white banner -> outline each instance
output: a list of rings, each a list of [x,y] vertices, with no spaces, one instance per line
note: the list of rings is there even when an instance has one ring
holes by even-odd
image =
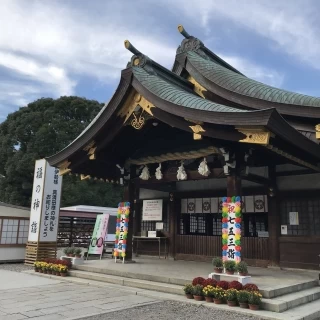
[[[36,241],[47,242],[53,242],[57,240],[57,236],[59,220],[60,202],[61,197],[62,177],[58,175],[59,170],[49,165],[45,159],[36,161],[34,179],[33,191],[31,207],[30,225],[28,241],[38,242]]]
[[[163,200],[159,199],[157,200],[143,200],[143,213],[142,220],[145,221],[162,221],[162,216]]]

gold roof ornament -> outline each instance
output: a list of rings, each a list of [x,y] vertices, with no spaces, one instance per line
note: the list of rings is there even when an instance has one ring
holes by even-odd
[[[197,125],[191,126],[189,126],[192,130],[194,132],[193,137],[194,140],[200,140],[202,139],[202,135],[199,133],[204,132],[206,131],[202,128],[202,126],[198,124]]]
[[[320,139],[320,124],[318,124],[315,126],[316,134],[316,139]]]
[[[70,172],[71,172],[71,168],[70,170],[69,167],[71,164],[72,163],[67,160],[65,160],[65,161],[58,165],[59,171],[59,175],[62,176]]]
[[[208,90],[205,88],[196,81],[192,76],[188,76],[187,80],[194,85],[194,92],[195,92],[200,96],[205,99],[204,92],[205,92]]]

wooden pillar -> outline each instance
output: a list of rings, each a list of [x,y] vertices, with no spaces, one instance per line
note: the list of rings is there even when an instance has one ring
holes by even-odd
[[[280,230],[280,216],[277,195],[277,189],[276,182],[275,167],[269,167],[269,177],[272,182],[268,189],[268,220],[269,242],[269,258],[271,266],[280,266],[280,248],[279,244]]]
[[[124,201],[126,202],[130,202],[130,211],[129,218],[128,231],[127,242],[126,255],[125,260],[127,261],[131,261],[132,259],[132,246],[134,218],[133,214],[134,212],[134,185],[132,181],[129,181],[124,190]]]
[[[242,195],[241,188],[241,178],[235,174],[227,176],[227,196],[229,197],[236,196],[240,196]]]
[[[131,204],[133,212],[133,235],[138,235],[139,232],[141,232],[141,210],[140,210],[138,202],[139,202],[139,194],[140,190],[139,181],[135,181],[134,183],[133,192],[133,203]]]
[[[169,196],[169,205],[168,203],[169,209],[169,235],[170,239],[169,248],[169,256],[174,258],[175,256],[175,241],[177,230],[176,226],[177,218],[176,209],[175,211],[176,206],[175,203],[176,203],[174,195],[174,193],[170,193]]]

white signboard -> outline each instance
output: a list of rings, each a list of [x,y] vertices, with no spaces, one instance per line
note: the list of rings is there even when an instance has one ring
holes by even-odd
[[[163,200],[161,199],[157,199],[159,200],[144,200],[143,203],[143,211],[142,220],[145,221],[160,221],[162,220],[162,216]]]
[[[283,235],[287,235],[288,234],[287,225],[281,225],[281,234]]]
[[[30,224],[29,231],[28,241],[39,242],[37,241],[46,242],[53,242],[57,240],[57,234],[59,221],[60,201],[61,197],[62,177],[58,175],[59,170],[49,165],[45,159],[36,161],[35,168],[33,191],[31,206]]]
[[[299,225],[299,217],[298,212],[289,212],[289,221],[290,225]]]

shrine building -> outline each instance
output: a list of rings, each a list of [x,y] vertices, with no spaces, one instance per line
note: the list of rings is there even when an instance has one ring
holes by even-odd
[[[97,179],[103,182],[123,184],[125,188],[124,201],[130,201],[131,207],[126,259],[132,259],[132,236],[140,236],[155,229],[160,222],[162,235],[168,240],[168,257],[194,261],[210,260],[215,256],[222,256],[222,216],[221,209],[222,197],[240,196],[242,205],[241,238],[241,258],[251,265],[317,269],[319,264],[320,228],[320,98],[313,97],[272,87],[250,79],[215,54],[198,39],[189,35],[181,25],[177,28],[184,38],[178,48],[172,70],[168,70],[125,41],[125,47],[133,53],[131,60],[121,72],[119,84],[113,96],[92,122],[73,142],[58,153],[48,158],[50,165],[58,167],[62,175],[68,173],[78,175],[83,179]],[[163,199],[162,219],[158,221],[145,220],[142,213],[143,200]],[[155,243],[141,243],[140,249],[146,254],[153,254],[157,251]]]

